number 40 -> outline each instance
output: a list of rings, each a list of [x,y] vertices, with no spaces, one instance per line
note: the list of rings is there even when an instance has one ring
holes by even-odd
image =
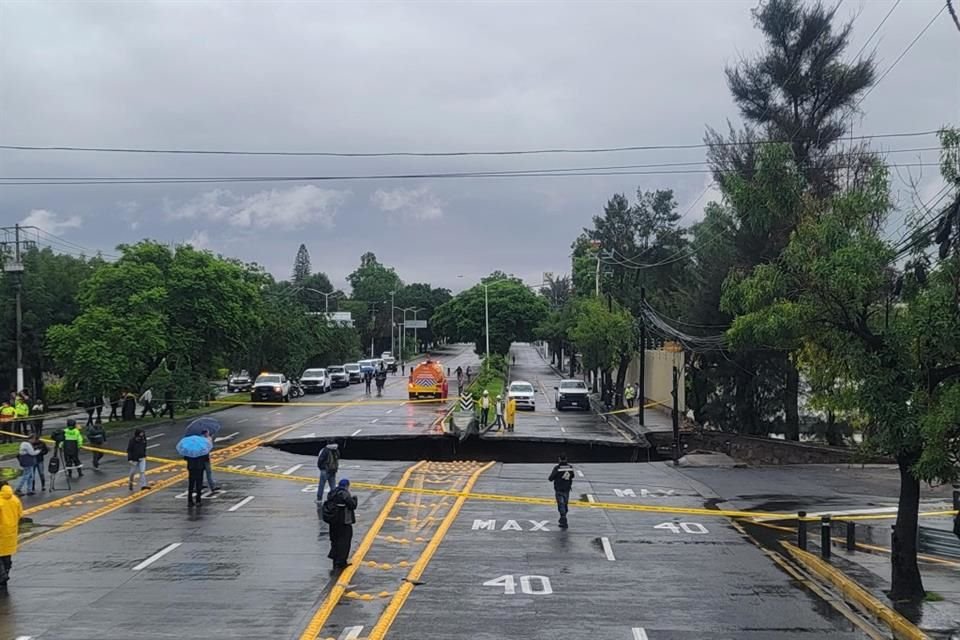
[[[525,575],[519,577],[519,583],[522,594],[531,595],[549,595],[553,593],[551,584],[549,578],[545,576],[533,575]],[[504,575],[484,582],[483,586],[503,587],[505,595],[515,595],[517,583],[513,575]],[[537,588],[534,588],[533,582],[539,583]]]

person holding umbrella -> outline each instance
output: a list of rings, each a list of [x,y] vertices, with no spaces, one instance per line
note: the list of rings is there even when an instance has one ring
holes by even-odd
[[[205,438],[209,443],[210,451],[214,446],[214,436],[221,430],[221,424],[216,419],[207,417],[201,417],[190,422],[185,429],[185,436],[195,435],[199,435]],[[208,455],[204,467],[204,471],[211,494],[217,490],[217,486],[215,483],[212,471],[212,465]]]
[[[205,463],[209,461],[209,454],[212,448],[209,440],[201,435],[188,435],[181,439],[177,446],[177,451],[186,461],[188,473],[188,506],[201,506],[202,481]]]

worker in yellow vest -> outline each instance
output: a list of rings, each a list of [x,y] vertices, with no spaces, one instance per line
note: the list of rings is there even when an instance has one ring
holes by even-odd
[[[27,434],[29,430],[28,419],[30,415],[30,408],[29,404],[23,396],[19,392],[16,396],[14,408],[16,417],[15,429],[13,430],[19,433]]]
[[[8,434],[13,430],[16,413],[15,407],[5,400],[0,407],[0,431],[6,432],[0,435],[0,442],[7,443],[12,442],[12,436]]]

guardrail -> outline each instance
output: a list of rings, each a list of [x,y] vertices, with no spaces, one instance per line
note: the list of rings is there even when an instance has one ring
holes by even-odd
[[[960,559],[960,538],[950,530],[940,529],[923,526],[918,526],[918,550],[922,553],[926,553],[958,559]]]

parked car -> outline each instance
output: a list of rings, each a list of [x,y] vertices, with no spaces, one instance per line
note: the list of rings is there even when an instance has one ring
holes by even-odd
[[[350,376],[344,365],[331,365],[326,368],[332,388],[346,387],[350,385]]]
[[[332,385],[331,380],[326,369],[322,368],[312,368],[304,371],[300,378],[300,382],[306,394],[315,393],[324,393],[332,389]]]
[[[531,383],[524,381],[514,381],[509,385],[507,393],[507,399],[514,399],[516,402],[517,409],[527,409],[535,411],[536,407],[535,400],[535,389]]]
[[[229,375],[227,383],[227,391],[230,393],[235,393],[247,391],[250,391],[253,385],[253,381],[247,370],[240,370],[242,371]]]
[[[581,380],[569,379],[561,380],[559,386],[555,387],[556,395],[555,405],[557,410],[560,411],[567,407],[576,407],[587,410],[590,410],[589,392],[585,383]]]
[[[343,366],[348,375],[349,381],[352,384],[360,383],[363,380],[359,363],[345,363]]]
[[[384,357],[383,356],[382,361],[389,372],[395,373],[398,367],[396,359],[392,355],[388,355]]]
[[[290,383],[286,376],[282,374],[265,372],[260,374],[256,379],[251,390],[251,402],[289,402],[290,394]]]

